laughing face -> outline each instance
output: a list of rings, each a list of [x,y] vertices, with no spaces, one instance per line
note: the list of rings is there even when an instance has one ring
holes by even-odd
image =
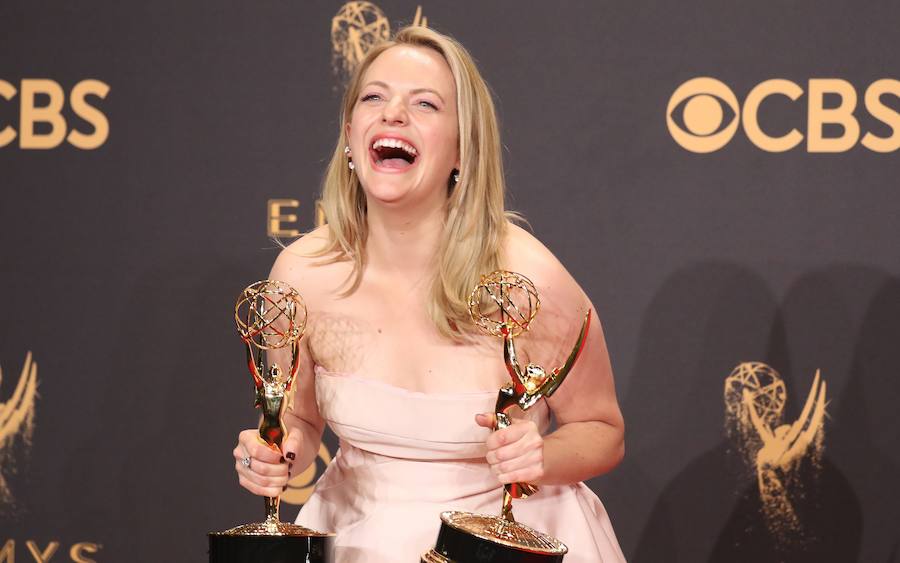
[[[369,204],[401,205],[442,204],[447,196],[447,183],[453,169],[459,167],[458,130],[455,83],[448,65],[440,54],[428,48],[400,45],[389,48],[376,58],[365,72],[361,88],[347,127],[352,160]]]

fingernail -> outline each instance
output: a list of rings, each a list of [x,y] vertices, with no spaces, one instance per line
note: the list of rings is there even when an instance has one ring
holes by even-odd
[[[291,460],[295,460],[295,456],[294,452],[288,452],[286,455],[287,458]]]
[[[282,490],[283,492],[287,490],[287,485],[285,485]]]
[[[285,457],[282,456],[280,459],[279,463],[284,463],[285,461]]]

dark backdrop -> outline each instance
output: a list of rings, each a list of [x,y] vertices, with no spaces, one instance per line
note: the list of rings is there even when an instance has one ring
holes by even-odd
[[[899,193],[900,89],[895,84],[880,98],[889,118],[874,118],[863,102],[870,83],[900,79],[897,2],[433,2],[420,5],[428,25],[456,36],[472,52],[497,96],[512,206],[521,212],[592,297],[604,324],[627,424],[626,459],[618,469],[589,483],[604,501],[630,561],[900,561],[900,530],[898,384],[900,313]],[[6,486],[0,519],[0,561],[30,561],[49,548],[54,561],[203,561],[207,532],[260,516],[262,502],[238,488],[230,454],[237,430],[255,424],[250,387],[231,317],[234,297],[245,284],[265,276],[279,248],[267,236],[269,199],[298,200],[284,230],[312,227],[317,188],[336,135],[341,59],[332,53],[331,26],[342,2],[34,2],[7,0],[0,4],[0,78],[17,92],[0,98],[0,129],[22,130],[30,109],[52,103],[52,94],[23,101],[24,84],[47,78],[63,91],[65,129],[93,134],[92,121],[74,109],[74,87],[89,78],[108,85],[108,94],[84,98],[108,120],[108,137],[96,148],[29,148],[20,134],[0,149],[0,291],[3,297],[0,403],[34,418],[30,436],[24,423],[0,427],[0,473]],[[699,154],[678,145],[666,125],[667,106],[677,87],[695,77],[715,77],[734,93],[740,105],[757,83],[786,78],[807,92],[810,79],[845,80],[859,97],[854,113],[862,131],[893,139],[894,148],[880,153],[854,142],[839,152],[811,152],[805,141],[787,152],[771,153],[750,142],[742,127],[717,151]],[[817,368],[829,385],[821,467],[802,467],[803,493],[796,497],[806,539],[786,542],[771,533],[761,511],[754,469],[743,463],[725,429],[724,380],[735,366],[744,361],[764,361],[781,373],[787,388],[786,424],[797,419]],[[760,126],[772,137],[807,129],[810,101],[805,94],[793,102],[779,94],[766,99],[759,112]],[[18,405],[14,392],[28,350],[38,364],[36,402]],[[377,0],[392,30],[414,19],[417,3]],[[720,129],[742,116],[726,103]],[[847,135],[840,125],[825,125],[825,136]],[[842,97],[828,93],[824,107],[839,107]],[[38,122],[34,133],[49,134],[54,127]]]

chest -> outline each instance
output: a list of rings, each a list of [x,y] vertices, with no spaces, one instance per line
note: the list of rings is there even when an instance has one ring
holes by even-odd
[[[308,332],[308,345],[316,364],[331,372],[349,374],[375,380],[398,387],[428,393],[467,392],[495,390],[509,380],[502,361],[502,350],[500,341],[489,336],[463,342],[442,337],[427,312],[424,296],[401,292],[369,291],[362,289],[350,296],[335,299],[311,314]]]

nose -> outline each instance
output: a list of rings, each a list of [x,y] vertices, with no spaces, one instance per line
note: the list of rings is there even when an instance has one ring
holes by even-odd
[[[382,122],[391,125],[402,125],[406,123],[408,118],[405,107],[399,96],[398,96],[383,106],[382,117]]]

